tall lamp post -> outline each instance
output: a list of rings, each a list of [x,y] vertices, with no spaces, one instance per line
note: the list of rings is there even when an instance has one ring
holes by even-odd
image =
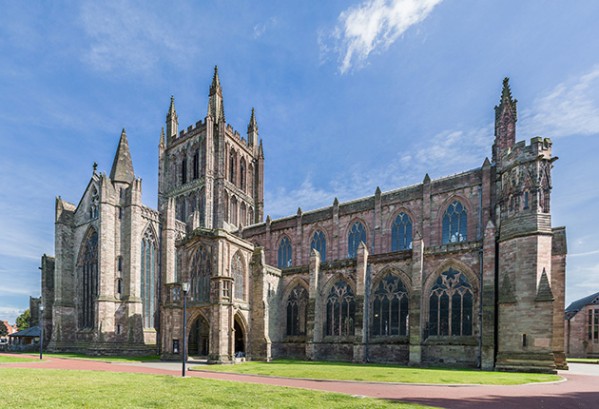
[[[43,315],[44,307],[40,300],[39,314],[40,313],[39,321],[40,329],[40,344],[39,357],[41,361],[43,358],[43,350],[44,328]]]
[[[186,348],[186,303],[187,295],[190,286],[188,282],[183,282],[181,286],[183,293],[183,317],[182,328],[183,332],[182,343],[182,377],[186,377],[187,346]]]

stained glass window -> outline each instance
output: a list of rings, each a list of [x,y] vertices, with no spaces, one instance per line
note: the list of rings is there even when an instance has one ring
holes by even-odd
[[[81,303],[79,313],[79,328],[93,328],[95,321],[95,304],[98,293],[98,233],[94,230],[90,230],[87,235],[83,243],[79,258],[79,268],[81,280],[80,290],[81,292]]]
[[[238,251],[233,257],[231,263],[231,268],[232,276],[234,280],[234,298],[242,300],[244,299],[245,271],[243,264],[243,259]]]
[[[208,303],[210,300],[210,280],[212,269],[212,259],[211,254],[208,249],[201,245],[200,245],[194,254],[191,265],[191,273],[190,294],[193,302],[200,303]]]
[[[318,230],[313,234],[311,242],[310,248],[317,250],[320,254],[321,260],[322,262],[326,261],[326,240],[325,236],[323,232]]]
[[[141,244],[141,294],[143,317],[144,328],[153,328],[155,325],[154,320],[154,316],[156,309],[156,301],[157,297],[156,282],[157,257],[156,246],[156,241],[150,229],[146,229]]]
[[[278,264],[277,264],[279,268],[284,268],[292,266],[292,248],[291,243],[288,237],[284,236],[279,244],[278,253]]]
[[[366,231],[364,226],[361,222],[357,221],[352,226],[348,235],[348,258],[355,258],[357,254],[357,250],[361,242],[366,243]]]
[[[391,273],[387,273],[375,288],[373,293],[372,310],[372,336],[381,336],[407,335],[408,305],[408,295],[406,287],[399,277]]]
[[[351,288],[345,281],[340,280],[332,287],[328,295],[326,305],[326,313],[325,334],[328,336],[347,336],[354,335],[355,313],[355,298]]]
[[[392,251],[406,250],[412,248],[412,222],[409,216],[405,213],[401,211],[396,218],[392,226]]]
[[[451,336],[472,335],[473,315],[473,293],[472,288],[465,275],[460,272],[450,268],[438,277],[431,291],[429,302],[429,335],[434,336]]]
[[[442,243],[445,244],[459,242],[463,242],[467,240],[467,213],[465,207],[457,200],[448,206],[443,217],[442,228]]]
[[[290,292],[287,303],[287,330],[286,332],[288,336],[299,336],[306,335],[307,308],[308,300],[308,292],[302,285],[298,285]]]

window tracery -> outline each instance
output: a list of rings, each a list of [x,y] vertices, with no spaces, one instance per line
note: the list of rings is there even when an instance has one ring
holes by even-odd
[[[465,275],[456,270],[449,268],[448,270],[440,274],[431,290],[429,301],[429,335],[434,336],[467,336],[472,335],[473,315],[473,290]]]
[[[156,241],[149,227],[144,234],[141,245],[141,289],[142,311],[144,328],[154,328],[154,316],[156,308],[157,292],[156,271],[157,267],[156,246]]]
[[[442,224],[442,243],[446,244],[450,243],[463,242],[467,240],[467,213],[465,208],[460,201],[456,200],[449,205],[444,214]]]
[[[210,278],[212,275],[212,259],[210,251],[205,246],[200,245],[194,254],[191,265],[191,273],[190,294],[194,302],[199,303],[208,303],[210,300]]]
[[[366,231],[364,225],[360,221],[356,221],[352,226],[348,234],[348,258],[355,258],[357,255],[357,250],[361,242],[364,242],[366,245]]]
[[[307,309],[308,301],[308,291],[302,286],[298,284],[290,293],[287,302],[287,317],[286,334],[289,336],[301,336],[306,335]]]
[[[352,290],[348,283],[342,280],[338,280],[332,287],[327,298],[326,307],[326,317],[325,332],[327,336],[347,336],[354,335],[355,313],[355,298]]]
[[[373,292],[372,309],[372,336],[382,336],[407,335],[409,306],[408,301],[408,292],[402,280],[397,276],[391,273],[387,273],[381,280]]]
[[[409,216],[406,213],[402,212],[397,215],[392,226],[392,251],[406,250],[412,248],[412,222]]]
[[[245,277],[245,271],[242,258],[238,251],[233,257],[231,263],[231,270],[234,281],[234,298],[241,300],[245,299],[244,295]]]
[[[284,236],[281,240],[279,244],[278,253],[278,262],[277,264],[278,268],[286,268],[292,266],[292,248],[291,243],[288,237]]]
[[[318,230],[313,234],[310,245],[311,250],[313,249],[317,250],[320,254],[321,262],[326,262],[326,238],[324,234],[321,230]]]
[[[80,253],[79,266],[81,281],[81,301],[79,315],[79,328],[93,328],[95,320],[95,304],[98,293],[98,235],[95,230],[91,230],[88,234],[84,242]]]

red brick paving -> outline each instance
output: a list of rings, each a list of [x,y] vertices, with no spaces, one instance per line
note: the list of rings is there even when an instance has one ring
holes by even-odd
[[[566,380],[562,382],[554,383],[507,386],[472,385],[421,385],[309,380],[269,377],[199,371],[188,371],[188,376],[194,377],[302,388],[418,403],[440,407],[460,409],[465,408],[496,409],[525,408],[560,409],[564,408],[599,409],[599,376],[562,373]],[[9,367],[109,371],[154,374],[180,376],[181,370],[179,365],[161,364],[165,369],[155,368],[156,364],[141,364],[109,363],[96,361],[58,358],[47,358],[40,362],[31,362],[3,364],[2,368]]]

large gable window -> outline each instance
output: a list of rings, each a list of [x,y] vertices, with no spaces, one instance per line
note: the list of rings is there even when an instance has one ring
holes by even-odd
[[[234,281],[234,298],[241,300],[245,299],[244,298],[245,275],[245,271],[241,254],[238,251],[233,257],[231,263],[231,268],[232,274]]]
[[[191,296],[193,301],[197,303],[208,303],[210,300],[210,280],[212,269],[212,260],[211,255],[208,249],[201,245],[200,245],[194,254],[191,265],[192,265],[191,274]]]
[[[380,336],[407,335],[408,305],[408,295],[406,287],[399,277],[391,273],[387,273],[375,288],[373,293],[372,310],[372,336]]]
[[[81,280],[80,285],[81,302],[79,312],[79,328],[94,328],[96,306],[95,305],[98,292],[98,235],[96,231],[92,229],[88,233],[82,244],[79,257],[78,268]]]
[[[450,243],[463,242],[467,240],[467,213],[465,207],[457,200],[450,204],[445,212],[442,223],[442,243],[446,244]]]
[[[473,315],[473,293],[472,288],[465,275],[460,272],[450,268],[438,277],[431,291],[429,302],[429,335],[434,336],[467,336],[472,335]]]

